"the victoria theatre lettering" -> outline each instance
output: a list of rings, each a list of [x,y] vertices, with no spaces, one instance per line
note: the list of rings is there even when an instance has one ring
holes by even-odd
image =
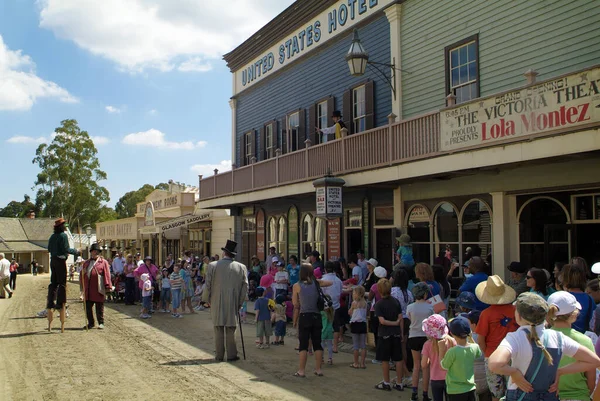
[[[448,150],[500,141],[516,137],[581,125],[600,120],[600,68],[533,85],[526,88],[479,101],[459,106],[441,113],[442,150]]]

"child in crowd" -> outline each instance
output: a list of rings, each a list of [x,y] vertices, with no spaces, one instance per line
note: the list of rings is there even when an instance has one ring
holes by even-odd
[[[410,321],[407,312],[407,306],[415,301],[411,290],[409,290],[409,276],[405,269],[399,269],[394,271],[393,280],[393,286],[391,292],[391,296],[398,300],[401,306],[403,316],[402,339],[402,349],[403,353],[402,370],[399,375],[401,377],[405,377],[404,383],[410,383],[412,379],[409,371],[408,366],[412,366],[412,356],[407,349],[407,343],[410,326]]]
[[[504,283],[500,276],[494,275],[477,285],[475,292],[478,299],[482,302],[491,305],[481,312],[476,330],[478,344],[485,357],[485,370],[486,378],[493,400],[496,401],[505,396],[507,390],[506,385],[506,379],[504,376],[495,374],[489,370],[487,362],[489,358],[509,332],[515,332],[518,328],[515,319],[515,306],[512,304],[516,298],[516,293],[514,289]]]
[[[559,291],[550,295],[547,301],[550,307],[547,320],[552,325],[552,329],[561,333],[594,352],[594,347],[590,338],[583,334],[572,328],[572,324],[576,321],[582,307],[573,294],[563,291]],[[561,400],[574,400],[587,401],[594,390],[596,383],[596,369],[582,373],[569,374],[561,376],[558,388]],[[564,355],[560,360],[559,368],[570,364],[577,361],[575,359]]]
[[[183,279],[180,274],[181,266],[179,263],[175,264],[173,273],[169,276],[171,289],[172,307],[172,318],[183,318],[178,312],[181,303],[182,289],[184,285]]]
[[[247,322],[247,301],[244,301],[241,308],[240,309],[240,317],[241,323],[246,324]]]
[[[448,336],[448,329],[446,320],[442,315],[434,314],[423,321],[422,328],[429,340],[424,344],[422,352],[422,358],[421,365],[424,370],[429,369],[430,373],[430,379],[433,401],[443,401],[446,397],[446,371],[440,366],[440,347],[439,343],[443,342],[447,350],[456,345],[456,341],[452,337]]]
[[[424,345],[428,338],[422,328],[422,324],[425,319],[434,314],[433,306],[426,301],[431,288],[424,282],[419,282],[414,286],[412,290],[415,302],[407,306],[407,313],[411,323],[409,330],[408,347],[411,351],[413,359],[412,388],[411,401],[418,401],[418,390],[419,376],[421,368],[421,354]],[[423,401],[431,401],[428,396],[429,380],[429,369],[423,369]]]
[[[192,298],[192,303],[193,309],[197,311],[201,311],[205,310],[205,308],[203,304],[202,297],[205,286],[203,279],[199,276],[197,276],[195,282],[196,282],[196,286],[194,291],[194,295]]]
[[[161,303],[161,308],[160,312],[165,313],[171,313],[168,309],[171,302],[171,294],[170,281],[168,275],[168,268],[163,268],[161,272],[162,276],[160,281],[161,289],[161,295],[160,299]]]
[[[323,348],[328,350],[328,354],[329,358],[327,364],[332,366],[333,362],[333,328],[334,310],[332,306],[326,306],[324,310],[321,313],[322,326],[321,339],[321,343]]]
[[[286,334],[287,317],[286,316],[286,307],[285,303],[286,301],[286,297],[282,295],[278,295],[276,299],[275,314],[275,341],[271,344],[276,345],[284,345],[284,338]]]
[[[149,278],[149,273],[145,273],[141,275],[141,279],[143,283],[142,292],[142,304],[143,306],[140,318],[145,319],[150,318],[149,312],[152,306],[152,302],[153,288],[151,280]]]
[[[478,345],[467,341],[471,333],[470,321],[462,317],[458,317],[450,321],[449,326],[450,333],[456,342],[456,346],[448,349],[445,342],[439,342],[440,349],[441,367],[447,371],[446,376],[446,389],[449,401],[476,401],[476,396],[475,392],[476,388],[474,374],[474,363],[476,359],[481,357],[482,353]]]
[[[258,298],[255,303],[254,306],[256,312],[255,315],[257,338],[256,343],[258,349],[269,349],[269,339],[272,333],[271,318],[271,312],[269,308],[269,300],[265,296],[265,289],[262,287],[258,287],[256,291]]]
[[[391,284],[389,280],[382,278],[377,282],[377,289],[381,298],[375,305],[375,315],[379,320],[379,326],[377,334],[379,337],[376,347],[376,360],[381,361],[383,377],[383,380],[374,387],[377,389],[391,391],[392,386],[399,391],[403,391],[402,377],[398,376],[395,383],[390,383],[390,360],[395,364],[397,375],[401,375],[402,347],[402,335],[401,326],[403,319],[401,307],[399,303],[395,298],[391,297]]]
[[[415,266],[415,262],[413,256],[413,251],[411,243],[411,237],[407,234],[403,234],[398,238],[399,246],[397,252],[398,258],[400,263],[405,266],[411,268]]]
[[[274,280],[275,298],[281,295],[287,298],[288,291],[289,279],[289,275],[285,268],[284,264],[282,262],[278,262],[277,265],[278,270],[275,276]]]
[[[353,289],[352,294],[353,301],[349,310],[350,320],[350,330],[352,335],[353,345],[353,350],[354,362],[350,366],[351,368],[358,369],[366,369],[365,361],[366,357],[366,346],[367,324],[367,304],[365,300],[365,292],[364,287],[358,286]],[[360,354],[360,364],[359,361],[359,352]]]

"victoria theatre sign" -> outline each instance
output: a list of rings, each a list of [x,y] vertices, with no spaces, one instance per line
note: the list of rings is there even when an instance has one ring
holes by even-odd
[[[442,111],[440,116],[441,132],[441,149],[446,151],[487,144],[491,145],[518,137],[579,127],[600,121],[600,67],[539,83],[514,91],[464,104]]]

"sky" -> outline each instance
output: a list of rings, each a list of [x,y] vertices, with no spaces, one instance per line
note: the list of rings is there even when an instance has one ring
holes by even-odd
[[[38,144],[51,141],[54,130],[64,119],[76,119],[81,129],[87,131],[94,141],[101,167],[109,177],[100,183],[110,191],[109,205],[113,206],[123,194],[147,183],[155,185],[169,180],[198,186],[198,174],[210,175],[216,167],[222,172],[231,168],[231,112],[228,101],[232,93],[232,76],[221,56],[233,49],[291,4],[291,0],[0,0],[0,161],[3,185],[0,191],[0,209],[13,200],[22,201],[25,193],[35,198],[34,182],[40,169],[32,163]]]

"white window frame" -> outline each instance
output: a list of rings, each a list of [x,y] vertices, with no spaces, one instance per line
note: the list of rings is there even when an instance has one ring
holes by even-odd
[[[295,112],[291,113],[287,116],[287,152],[293,152],[299,150],[299,146],[298,139],[299,135],[300,119],[300,111]],[[291,124],[296,123],[296,126]]]
[[[266,155],[267,159],[271,158],[275,156],[273,136],[273,124],[269,124],[265,126],[265,135],[266,147]]]
[[[478,41],[473,40],[448,50],[448,61],[450,90],[456,97],[456,103],[463,103],[471,100],[477,98],[478,75],[477,66],[478,61],[477,52]],[[460,71],[461,67],[466,67],[467,71],[467,81],[463,82],[460,82]],[[470,60],[469,55],[468,46],[471,45],[475,46],[475,60]],[[469,87],[469,94],[468,99],[460,94],[460,89],[464,88]],[[463,48],[467,48],[466,52],[467,56],[467,60],[462,60],[460,56],[460,50]],[[469,65],[474,63],[475,75],[472,79],[469,72]],[[453,79],[453,71],[457,71],[459,82],[458,84],[454,84]],[[452,59],[453,53],[457,53],[458,65],[453,65]]]
[[[244,142],[245,148],[245,155],[246,165],[250,165],[251,164],[251,160],[253,156],[252,153],[252,137],[253,133],[254,132],[250,131],[245,134],[245,144]]]
[[[329,110],[327,108],[327,101],[323,101],[318,103],[316,109],[317,113],[317,125],[319,129],[327,128],[328,120],[328,114]],[[320,143],[327,143],[327,135],[321,134],[323,135],[319,135]]]
[[[352,89],[353,121],[354,129],[354,133],[358,133],[366,130],[366,85],[362,85]]]

